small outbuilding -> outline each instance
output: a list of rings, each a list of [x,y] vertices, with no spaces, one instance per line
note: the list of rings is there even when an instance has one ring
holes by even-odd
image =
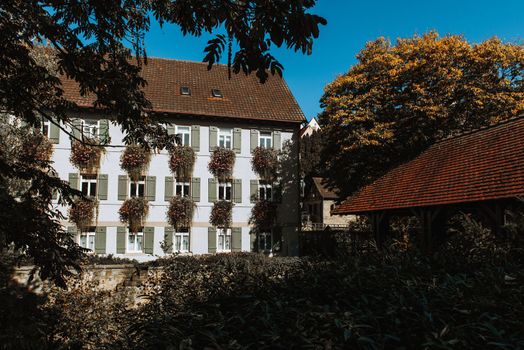
[[[506,209],[515,204],[517,198],[524,196],[524,115],[495,125],[443,140],[431,146],[416,158],[399,166],[347,199],[334,209],[334,213],[341,215],[363,215],[369,217],[378,245],[382,243],[389,230],[389,219],[393,216],[417,216],[420,222],[422,248],[430,253],[435,241],[443,239],[445,234],[445,224],[450,216],[458,212],[474,212],[480,214],[496,232],[500,232],[504,224]]]

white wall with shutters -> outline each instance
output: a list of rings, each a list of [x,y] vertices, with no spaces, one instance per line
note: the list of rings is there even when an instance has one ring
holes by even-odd
[[[242,181],[242,198],[241,203],[236,203],[233,212],[233,222],[236,227],[242,227],[242,250],[249,251],[249,232],[248,221],[253,203],[250,202],[250,180],[257,179],[251,168],[251,159],[250,138],[251,130],[256,129],[256,124],[252,122],[243,124],[236,121],[227,123],[210,120],[200,122],[200,151],[198,152],[193,176],[200,179],[200,200],[195,211],[194,224],[190,236],[191,251],[197,254],[207,253],[207,228],[212,204],[208,200],[208,180],[211,176],[207,167],[210,159],[209,144],[209,128],[213,126],[218,127],[241,128],[241,152],[235,156],[234,178]],[[108,175],[108,187],[107,200],[100,201],[98,219],[99,225],[107,227],[106,254],[116,254],[116,226],[122,225],[119,220],[118,210],[124,201],[118,199],[118,176],[126,174],[120,167],[120,155],[123,148],[107,148],[101,159],[100,173]],[[160,244],[163,239],[163,228],[166,224],[166,213],[168,202],[164,201],[165,177],[172,175],[168,166],[169,157],[166,150],[152,156],[148,174],[156,177],[155,200],[150,202],[149,213],[145,226],[155,227],[155,241],[154,254],[163,255]],[[61,179],[68,180],[68,173],[78,173],[77,169],[69,163],[70,149],[70,139],[64,132],[60,130],[59,143],[54,145],[55,149],[53,156],[54,165]],[[118,127],[110,123],[109,130],[112,145],[123,145],[122,140],[123,136]],[[292,212],[286,211],[286,215],[282,215],[282,220],[289,220],[296,216],[294,210],[295,200],[289,196],[283,200],[288,202],[288,209],[292,207]],[[296,130],[279,128],[282,144],[289,140]],[[186,120],[183,124],[196,125],[195,120]],[[63,213],[67,213],[67,208],[61,208]],[[132,256],[140,261],[141,257]],[[64,225],[69,225],[64,220]]]

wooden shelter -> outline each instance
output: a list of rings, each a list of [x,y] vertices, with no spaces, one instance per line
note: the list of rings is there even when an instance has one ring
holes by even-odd
[[[524,117],[518,117],[496,125],[444,140],[433,145],[413,160],[399,166],[347,199],[335,208],[334,212],[341,215],[355,214],[368,216],[378,244],[382,243],[389,228],[389,218],[393,216],[418,216],[421,226],[421,243],[424,250],[431,251],[434,241],[444,239],[446,220],[457,211],[478,213],[487,220],[495,231],[500,232],[504,222],[504,212],[519,197],[524,196]]]

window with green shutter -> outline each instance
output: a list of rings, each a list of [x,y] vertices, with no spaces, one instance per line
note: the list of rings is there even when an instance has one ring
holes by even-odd
[[[165,185],[164,200],[169,202],[173,196],[174,182],[174,181],[173,177],[169,176],[167,177],[165,177]]]
[[[166,248],[165,254],[171,254],[173,251],[173,239],[174,229],[170,227],[165,227],[164,230],[164,244]]]
[[[259,181],[257,180],[250,180],[250,201],[251,203],[255,203],[256,202],[258,197]]]
[[[208,202],[212,203],[216,201],[217,199],[217,180],[214,178],[209,178],[208,181]]]
[[[101,200],[107,200],[108,198],[108,175],[106,174],[99,174],[98,177],[98,199]]]
[[[242,228],[237,227],[233,228],[232,227],[231,241],[232,239],[231,250],[233,252],[241,252],[242,250]]]
[[[117,254],[125,254],[126,252],[126,234],[127,230],[126,227],[119,226],[118,228],[117,226],[117,241],[116,250]]]
[[[259,132],[256,130],[251,130],[250,133],[250,151],[253,152],[253,151],[257,146],[258,148],[258,142]]]
[[[153,254],[154,252],[154,227],[145,227],[143,233],[144,231],[144,236],[143,247],[144,253],[149,254]]]
[[[192,125],[191,128],[191,146],[195,152],[199,152],[200,150],[200,126],[196,125]]]
[[[208,252],[211,253],[216,253],[217,249],[217,235],[216,228],[214,227],[208,227]]]
[[[146,179],[146,184],[145,199],[149,201],[155,201],[156,189],[156,177],[154,176],[147,176]]]
[[[276,150],[281,150],[282,147],[281,142],[281,132],[279,131],[274,131],[273,134],[273,148]]]
[[[191,195],[194,202],[200,202],[200,198],[201,184],[200,178],[192,178],[191,189]]]
[[[105,254],[106,252],[106,227],[104,226],[98,226],[100,227],[96,227],[95,242],[95,253],[98,254]]]
[[[98,135],[99,140],[102,144],[106,144],[110,143],[109,126],[109,120],[105,119],[101,119],[99,122],[99,137]]]
[[[74,189],[79,189],[79,174],[77,173],[69,173],[69,179],[68,177],[69,182],[69,186]]]
[[[128,189],[128,177],[125,175],[119,175],[118,178],[118,200],[125,200],[127,199]]]
[[[210,152],[214,151],[217,146],[218,134],[218,128],[213,126],[212,126],[210,127],[209,128],[209,150]]]
[[[60,129],[55,123],[56,121],[52,122],[50,122],[49,127],[49,139],[50,143],[54,144],[58,144],[59,142]]]
[[[73,119],[71,124],[72,130],[72,134],[74,137],[74,138],[79,140],[82,139],[82,120],[77,118],[76,118],[74,119]]]
[[[234,128],[233,133],[233,148],[234,152],[238,154],[241,153],[241,137],[242,129],[238,128]]]
[[[236,203],[242,203],[242,183],[241,179],[234,179],[233,182],[233,202]]]

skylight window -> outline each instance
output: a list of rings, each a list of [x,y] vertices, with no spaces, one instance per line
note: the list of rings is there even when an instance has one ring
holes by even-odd
[[[217,89],[212,89],[212,96],[216,98],[223,98],[223,94],[222,94],[221,90]]]
[[[190,88],[186,86],[182,86],[181,89],[181,95],[187,95],[187,96],[191,95],[191,92]]]

